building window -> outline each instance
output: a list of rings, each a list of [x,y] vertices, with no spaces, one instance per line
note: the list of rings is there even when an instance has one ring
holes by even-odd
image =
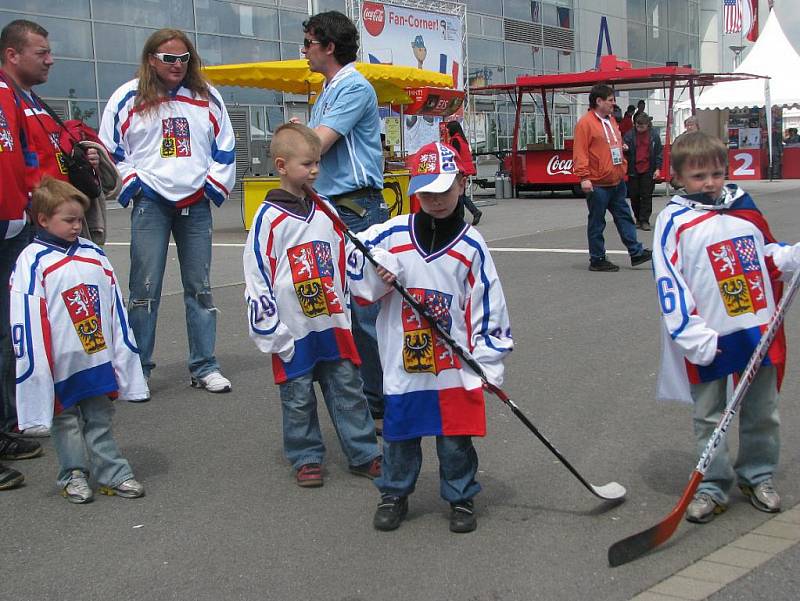
[[[278,42],[254,40],[250,39],[207,35],[198,35],[198,51],[203,58],[204,64],[211,65],[241,63],[280,60],[280,51]]]
[[[185,30],[194,30],[194,19],[192,9],[192,0],[92,0],[93,15],[96,20],[114,23],[121,23],[156,28],[173,27]]]
[[[276,40],[278,39],[278,22],[276,9],[257,7],[226,2],[211,1],[204,8],[197,2],[196,7],[197,31],[205,33],[216,33]]]
[[[31,18],[30,13],[44,13],[49,15],[88,19],[90,15],[89,0],[3,0],[3,8],[19,11],[25,11],[28,15],[28,20],[33,20],[39,22],[38,18]]]
[[[33,17],[27,14],[10,12],[0,12],[0,28],[17,19],[33,20],[48,31],[48,38],[52,51],[56,58],[78,58],[89,59],[93,58],[93,52],[90,22],[52,17]]]

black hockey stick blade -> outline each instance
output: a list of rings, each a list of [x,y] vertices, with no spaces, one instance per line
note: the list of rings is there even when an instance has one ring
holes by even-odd
[[[615,543],[608,550],[608,561],[611,567],[616,567],[637,559],[668,540],[677,528],[697,488],[702,480],[703,474],[695,470],[682,497],[670,513],[659,523],[645,530],[630,536]]]

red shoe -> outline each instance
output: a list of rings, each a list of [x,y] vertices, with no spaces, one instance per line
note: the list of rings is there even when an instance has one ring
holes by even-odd
[[[364,464],[357,466],[349,466],[349,470],[351,473],[371,479],[375,479],[381,475],[381,469],[382,457],[379,456]]]
[[[323,486],[323,476],[321,464],[315,463],[310,463],[301,466],[296,473],[296,481],[299,487],[319,487]]]

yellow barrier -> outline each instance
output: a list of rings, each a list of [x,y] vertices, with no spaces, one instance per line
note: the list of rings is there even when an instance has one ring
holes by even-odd
[[[249,230],[257,210],[269,191],[280,186],[279,177],[246,177],[242,179],[243,193],[243,220],[245,229]],[[409,171],[399,171],[384,174],[384,183],[383,196],[389,208],[391,218],[400,214],[407,214],[411,210],[409,197],[407,193],[409,180]]]

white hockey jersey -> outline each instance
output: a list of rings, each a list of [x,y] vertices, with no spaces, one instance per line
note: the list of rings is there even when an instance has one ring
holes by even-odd
[[[105,108],[99,132],[100,138],[115,161],[124,183],[117,200],[124,207],[140,191],[152,198],[157,194],[180,207],[187,206],[207,195],[218,207],[226,199],[235,182],[235,138],[226,108],[218,91],[211,85],[209,99],[198,98],[188,89],[182,86],[172,91],[151,113],[134,106],[138,83],[138,78],[125,83],[113,93]]]
[[[271,353],[275,382],[279,384],[310,372],[318,362],[347,359],[359,366],[360,360],[351,331],[350,312],[345,269],[346,249],[343,235],[336,231],[331,220],[312,203],[309,214],[304,217],[265,201],[256,212],[246,244],[243,258],[250,336],[262,352]]]
[[[81,400],[92,396],[107,395],[124,400],[148,399],[149,393],[143,374],[135,341],[117,285],[113,268],[101,249],[82,237],[66,248],[37,238],[19,256],[11,281],[11,328],[16,360],[16,396],[19,428],[23,429],[37,425],[51,426],[54,412],[74,405]]]
[[[381,300],[381,308],[377,322],[377,335],[383,372],[385,411],[383,436],[387,440],[400,440],[431,435],[485,435],[486,429],[484,399],[481,379],[466,367],[427,321],[423,318],[395,291],[384,283],[359,251],[352,251],[348,261],[348,274],[354,302]],[[485,242],[477,230],[467,224],[445,248],[433,253],[426,253],[415,239],[413,225],[415,215],[401,215],[358,234],[367,246],[380,248],[392,254],[402,267],[401,282],[447,330],[452,337],[478,361],[493,384],[500,385],[503,379],[503,359],[513,348],[509,318],[501,285],[492,259]]]
[[[658,216],[654,230],[653,266],[661,312],[662,336],[662,363],[657,385],[657,398],[691,402],[689,384],[715,380],[743,370],[773,314],[782,290],[781,280],[786,279],[800,266],[800,245],[789,246],[775,242],[765,220],[749,196],[734,184],[724,188],[725,198],[719,205],[711,205],[700,195],[687,197],[675,196]],[[764,363],[775,365],[781,376],[785,360],[785,343],[782,332],[772,345]]]

